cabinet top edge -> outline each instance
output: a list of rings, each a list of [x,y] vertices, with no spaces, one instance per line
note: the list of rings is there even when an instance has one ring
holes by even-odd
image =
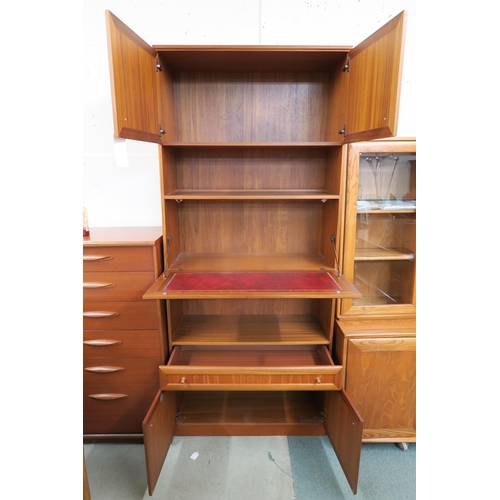
[[[287,45],[154,45],[152,46],[156,51],[163,52],[272,52],[276,53],[287,52],[315,52],[324,53],[347,52],[353,48],[352,46],[339,46],[317,45],[313,46]]]
[[[84,247],[108,245],[123,246],[129,245],[154,246],[156,242],[162,237],[162,227],[153,227],[145,226],[143,227],[91,227],[89,236],[83,237],[83,243]]]
[[[178,46],[154,45],[153,48],[158,55],[162,65],[173,71],[214,71],[287,72],[330,71],[344,64],[350,47],[310,46],[200,46]]]

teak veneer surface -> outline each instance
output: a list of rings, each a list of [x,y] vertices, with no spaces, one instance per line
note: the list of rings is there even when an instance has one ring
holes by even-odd
[[[278,346],[242,347],[244,348],[205,346],[207,347],[191,346],[175,347],[168,364],[170,366],[181,366],[179,365],[210,367],[233,367],[237,369],[244,367],[258,368],[277,367],[284,367],[301,369],[305,367],[311,367],[334,366],[324,346],[288,346],[284,347]]]
[[[258,345],[275,344],[284,345],[307,344],[328,344],[329,340],[317,318],[309,315],[229,315],[184,315],[172,337],[172,344],[177,345]]]

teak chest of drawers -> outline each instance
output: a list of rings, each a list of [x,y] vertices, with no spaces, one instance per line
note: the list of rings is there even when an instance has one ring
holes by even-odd
[[[83,431],[86,440],[120,438],[142,435],[142,421],[158,389],[158,365],[164,363],[166,358],[166,333],[165,306],[163,301],[143,301],[142,295],[163,270],[161,228],[94,228],[83,243],[83,398]]]

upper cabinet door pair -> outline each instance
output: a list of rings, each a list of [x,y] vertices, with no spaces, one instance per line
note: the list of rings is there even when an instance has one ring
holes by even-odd
[[[106,16],[112,90],[115,136],[161,144],[175,142],[173,127],[174,115],[172,90],[168,82],[171,77],[167,68],[163,71],[162,60],[168,52],[174,52],[174,59],[170,58],[177,67],[209,70],[212,59],[216,68],[231,71],[284,71],[292,73],[306,70],[317,73],[331,73],[333,97],[329,96],[328,113],[335,116],[328,118],[329,138],[322,138],[320,142],[333,142],[341,144],[395,136],[397,128],[398,111],[406,12],[402,12],[356,47],[258,46],[161,46],[151,47],[110,12],[106,10]]]

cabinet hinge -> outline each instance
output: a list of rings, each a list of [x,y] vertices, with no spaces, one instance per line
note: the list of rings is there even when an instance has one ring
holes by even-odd
[[[343,129],[339,130],[338,134],[339,132],[339,134],[344,136],[345,138],[346,134],[346,126],[344,123]]]
[[[159,58],[157,56],[156,58],[156,72],[160,72],[164,70],[163,69],[159,62]]]
[[[342,71],[343,72],[349,72],[350,68],[350,60],[348,57],[347,63],[343,66]]]
[[[164,134],[165,134],[165,130],[162,127],[160,123],[159,125],[159,134],[160,136]]]

